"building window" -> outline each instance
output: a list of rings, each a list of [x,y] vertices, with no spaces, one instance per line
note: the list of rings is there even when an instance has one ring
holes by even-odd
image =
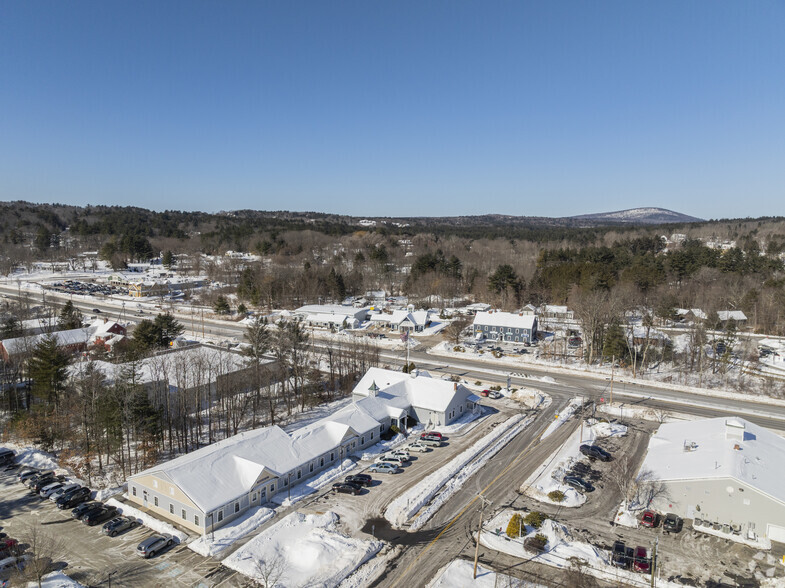
[[[219,510],[221,511],[218,511],[217,520],[219,522],[221,522],[223,519],[223,510]]]
[[[374,438],[374,432],[371,432],[370,437],[372,441]]]
[[[132,494],[133,496],[137,496],[137,488],[134,486],[132,486]]]
[[[252,502],[256,502],[257,498],[257,494],[255,491],[253,494],[252,492],[252,496],[251,500]]]
[[[301,477],[301,470],[298,470],[297,473],[297,479],[299,480]]]
[[[334,452],[331,452],[330,457],[330,461],[334,461],[335,457],[334,456]]]
[[[309,463],[309,472],[313,472],[314,467],[312,462],[310,465]]]
[[[199,526],[199,517],[198,515],[194,515],[194,524],[197,526]]]
[[[169,507],[169,511],[173,516],[174,512],[174,504],[170,503]]]
[[[181,512],[181,518],[184,520],[188,519],[187,518],[187,514],[185,509],[182,509]]]
[[[275,484],[273,484],[275,483],[271,484],[270,488],[270,492],[273,493],[275,490]]]
[[[154,499],[154,504],[157,508],[159,505],[159,501],[157,496],[155,496]]]
[[[459,408],[459,411],[461,412],[463,411],[463,407],[462,404]]]
[[[320,460],[320,467],[323,467],[324,465],[324,457],[321,457]]]
[[[380,427],[380,431],[378,432],[382,433],[384,431],[384,427],[382,424]]]
[[[361,443],[364,444],[365,442],[365,438],[363,435],[361,438]]]
[[[240,508],[240,506],[239,501],[237,502],[235,502],[234,508],[234,512],[237,513],[239,512]]]
[[[284,485],[285,487],[288,486],[289,480],[287,475],[287,478],[284,479]]]
[[[158,487],[158,482],[157,480],[153,480],[153,487],[156,488]]]
[[[170,490],[170,495],[174,496],[175,493],[174,488],[175,487],[171,486],[169,492]]]

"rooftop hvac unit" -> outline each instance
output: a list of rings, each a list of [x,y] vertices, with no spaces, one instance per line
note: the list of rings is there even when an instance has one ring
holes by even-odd
[[[686,452],[691,452],[697,450],[698,446],[697,442],[692,441],[694,442],[687,441],[685,440],[684,444],[683,449]]]

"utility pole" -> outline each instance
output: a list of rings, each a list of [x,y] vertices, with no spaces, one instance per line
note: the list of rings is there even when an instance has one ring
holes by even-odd
[[[610,406],[612,406],[613,402],[613,388],[614,376],[615,360],[615,356],[613,356],[612,361],[612,371],[610,383]]]
[[[481,501],[481,506],[480,513],[478,530],[476,540],[476,546],[474,562],[473,579],[476,579],[477,575],[477,570],[479,554],[480,541],[480,537],[482,530],[482,523],[485,505],[487,501],[490,505],[490,501],[486,499],[479,493],[479,498]]]
[[[583,430],[584,420],[583,416],[584,406],[584,397],[582,394],[581,399],[580,425],[581,426],[580,431],[580,436],[579,443],[583,443]]]
[[[651,588],[655,588],[655,573],[657,554],[658,541],[658,537],[657,537],[654,544],[651,561],[651,582],[650,584]]]

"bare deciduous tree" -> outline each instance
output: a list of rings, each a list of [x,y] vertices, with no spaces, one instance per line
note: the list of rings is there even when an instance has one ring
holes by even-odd
[[[63,560],[67,553],[65,540],[46,530],[38,523],[30,523],[20,534],[21,542],[27,545],[28,552],[32,557],[26,561],[24,569],[19,572],[19,579],[28,582],[36,582],[40,588],[42,584],[42,577],[56,569],[57,563]]]

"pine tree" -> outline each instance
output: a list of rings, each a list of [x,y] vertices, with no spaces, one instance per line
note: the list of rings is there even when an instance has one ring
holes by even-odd
[[[82,314],[73,304],[71,300],[68,300],[61,310],[58,320],[58,323],[61,329],[65,330],[74,329],[79,329],[82,325]]]

